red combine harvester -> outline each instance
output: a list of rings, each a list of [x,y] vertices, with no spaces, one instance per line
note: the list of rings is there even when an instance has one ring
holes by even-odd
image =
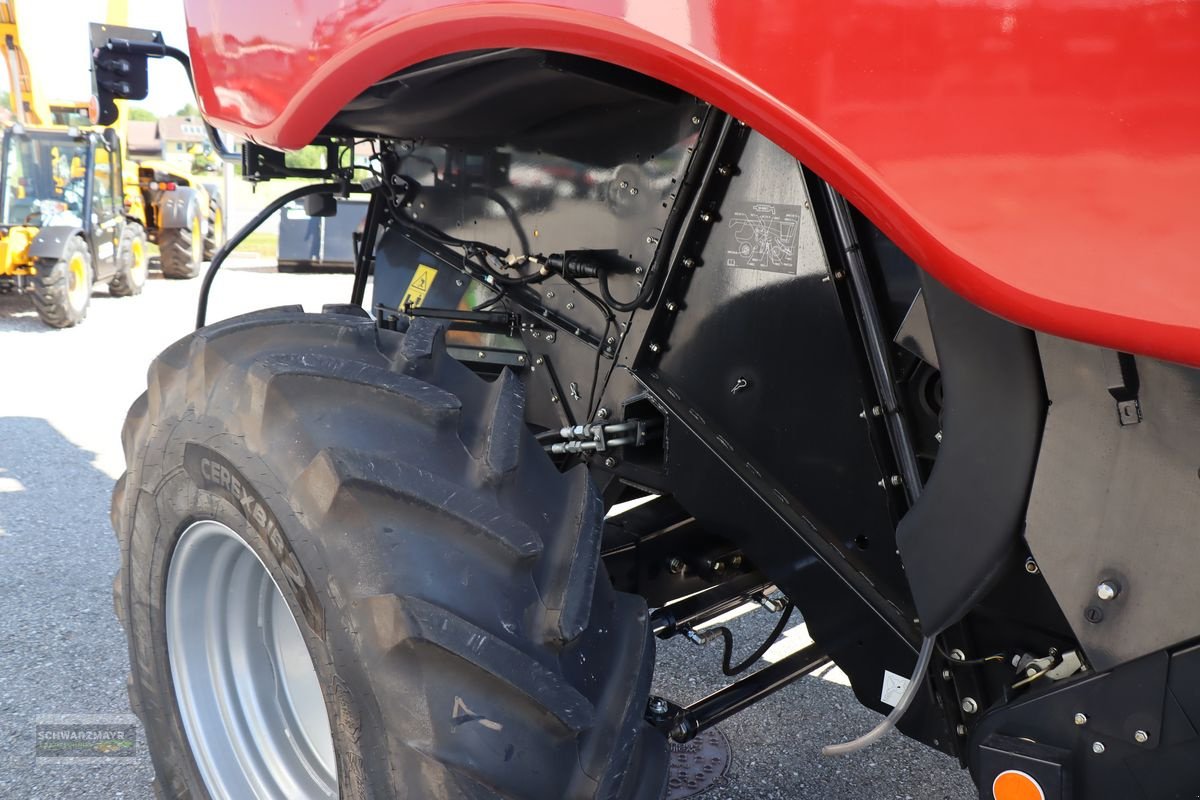
[[[1083,800],[1194,798],[1200,787],[1200,483],[1200,224],[1200,7],[1186,2],[957,3],[817,0],[755,4],[732,0],[361,0],[187,0],[190,63],[201,108],[212,127],[243,136],[247,178],[311,177],[258,217],[302,197],[310,215],[330,215],[350,192],[369,196],[352,293],[313,315],[285,306],[204,326],[208,287],[253,221],[216,254],[205,280],[196,332],[160,354],[123,430],[128,469],[114,493],[113,520],[123,551],[116,603],[130,640],[132,704],[145,724],[163,797],[660,798],[669,749],[832,660],[847,674],[859,701],[887,716],[870,734],[825,749],[831,757],[865,747],[892,727],[960,760],[987,799]],[[697,626],[752,599],[781,615],[800,611],[814,643],[753,673],[724,656],[728,687],[687,707],[650,693],[656,637],[715,638]],[[95,26],[92,53],[103,118],[116,98],[144,96],[148,57],[188,58],[152,32]],[[293,169],[281,152],[314,143],[326,147],[325,168]]]

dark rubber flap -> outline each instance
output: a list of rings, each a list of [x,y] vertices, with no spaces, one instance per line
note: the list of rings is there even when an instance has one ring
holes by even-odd
[[[897,540],[924,633],[932,636],[960,619],[994,584],[1020,540],[1047,404],[1034,334],[981,310],[922,272],[923,291],[940,364],[943,387],[942,440],[939,455],[922,495],[898,525]]]

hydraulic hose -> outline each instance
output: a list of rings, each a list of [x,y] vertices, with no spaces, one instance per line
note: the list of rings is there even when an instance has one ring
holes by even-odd
[[[828,756],[839,756],[851,754],[871,746],[888,733],[907,712],[916,694],[924,684],[924,677],[928,669],[934,649],[935,637],[926,637],[923,641],[912,677],[908,685],[891,713],[871,731],[851,741],[834,745],[827,745],[822,748],[822,754]]]
[[[286,193],[270,203],[245,225],[214,254],[208,270],[203,279],[198,300],[196,324],[197,329],[205,326],[209,296],[212,284],[218,271],[233,250],[272,215],[288,203],[308,195],[319,194],[343,194],[350,191],[362,191],[360,186],[341,183],[327,183],[303,186]]]

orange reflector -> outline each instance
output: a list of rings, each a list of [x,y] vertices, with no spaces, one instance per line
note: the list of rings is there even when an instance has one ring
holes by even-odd
[[[1025,772],[1014,770],[1008,770],[997,776],[993,783],[992,791],[994,800],[1045,800],[1045,795],[1040,785],[1030,776]]]

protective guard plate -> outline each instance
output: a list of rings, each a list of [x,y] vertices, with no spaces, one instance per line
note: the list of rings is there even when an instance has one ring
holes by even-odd
[[[1046,385],[1051,402],[1029,509],[1026,537],[1035,558],[1093,666],[1102,670],[1196,636],[1200,631],[1197,604],[1200,569],[1197,523],[1200,518],[1200,425],[1200,373],[1193,369],[1144,358],[1126,358],[1125,375],[1116,352],[1039,334]],[[1121,591],[1114,600],[1101,601],[1096,594],[1099,582],[1117,581]]]

